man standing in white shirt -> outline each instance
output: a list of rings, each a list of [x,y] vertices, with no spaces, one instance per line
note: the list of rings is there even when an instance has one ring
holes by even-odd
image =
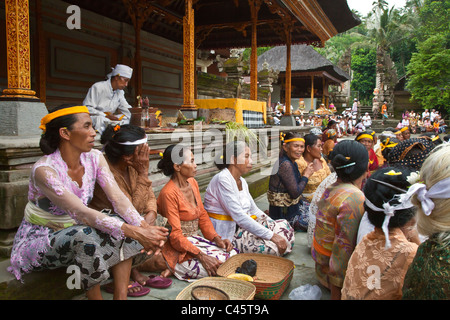
[[[89,90],[83,102],[83,103],[88,109],[93,122],[94,129],[101,134],[109,123],[125,124],[129,124],[131,116],[130,107],[124,96],[124,90],[132,76],[133,69],[125,65],[117,64],[110,74],[107,75],[107,80],[95,83]]]
[[[423,113],[422,114],[422,119],[424,120],[425,118],[429,118],[430,116],[430,112],[429,114],[428,109],[425,109]]]
[[[355,97],[352,107],[352,113],[358,113],[358,101]]]
[[[431,113],[430,114],[430,119],[431,123],[433,123],[435,118],[437,114],[435,109],[432,109]]]

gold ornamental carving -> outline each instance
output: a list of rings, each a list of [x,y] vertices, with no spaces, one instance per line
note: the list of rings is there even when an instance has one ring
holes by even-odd
[[[194,11],[192,7],[192,0],[185,1],[186,11],[183,21],[183,89],[184,101],[182,109],[196,109],[195,102],[195,32]]]
[[[285,96],[285,107],[286,105],[285,115],[291,115],[292,110],[291,109],[292,82],[291,67],[291,52],[292,38],[293,24],[294,26],[293,20],[285,19],[284,24],[284,37],[286,44],[286,70],[285,75],[286,73]]]
[[[31,90],[30,53],[29,18],[29,4],[28,0],[5,0],[6,36],[8,88],[3,91],[2,98],[27,98],[38,99],[35,95],[35,91]]]
[[[261,0],[248,0],[250,8],[251,17],[252,25],[252,39],[251,43],[252,45],[251,50],[250,73],[250,100],[258,100],[258,93],[257,86],[258,78],[257,63],[258,65],[257,58],[257,31],[258,13],[261,6]]]

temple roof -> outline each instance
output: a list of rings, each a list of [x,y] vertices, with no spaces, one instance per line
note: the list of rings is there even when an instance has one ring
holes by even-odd
[[[304,43],[320,45],[333,36],[362,23],[350,10],[346,0],[261,0],[262,4],[258,13],[258,21],[257,38],[258,46],[271,46],[282,45],[286,43],[283,36],[284,22],[290,19],[293,23],[292,44]],[[195,13],[196,45],[200,49],[238,48],[251,47],[251,17],[249,0],[193,0]],[[185,0],[67,0],[66,2],[115,20],[134,25],[129,13],[136,8],[139,14],[148,13],[141,29],[179,43],[183,43],[183,17],[185,13]]]
[[[295,45],[291,46],[291,72],[294,73],[301,74],[301,72],[309,72],[322,71],[327,73],[332,77],[342,82],[350,80],[350,76],[344,71],[325,58],[310,46],[302,44],[303,45]],[[282,72],[286,72],[286,46],[278,46],[267,51],[258,57],[258,71],[263,69],[263,65],[266,61],[270,68]]]

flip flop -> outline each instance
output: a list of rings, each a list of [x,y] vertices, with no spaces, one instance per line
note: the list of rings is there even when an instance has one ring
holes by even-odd
[[[130,297],[139,297],[147,295],[150,291],[150,289],[144,287],[137,282],[134,282],[128,286],[128,289],[141,287],[140,288],[140,290],[136,292],[132,292],[128,291],[127,296]],[[113,294],[114,292],[114,287],[112,286],[105,286],[104,289],[107,292]]]
[[[164,278],[160,276],[154,275],[149,275],[149,279],[145,282],[144,286],[149,287],[156,288],[160,289],[167,288],[172,285],[172,280],[168,278]]]

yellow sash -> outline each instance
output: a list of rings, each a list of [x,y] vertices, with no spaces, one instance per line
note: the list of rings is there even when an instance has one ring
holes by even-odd
[[[45,226],[55,230],[60,230],[77,224],[76,221],[71,218],[68,214],[60,215],[54,215],[41,209],[32,202],[28,202],[25,208],[24,212],[24,216],[25,220],[33,224],[38,225]]]
[[[208,215],[212,218],[217,219],[215,220],[228,221],[233,221],[232,217],[228,215],[225,215],[213,213],[208,212]],[[255,220],[257,219],[257,216],[255,215],[251,215],[250,217]]]

